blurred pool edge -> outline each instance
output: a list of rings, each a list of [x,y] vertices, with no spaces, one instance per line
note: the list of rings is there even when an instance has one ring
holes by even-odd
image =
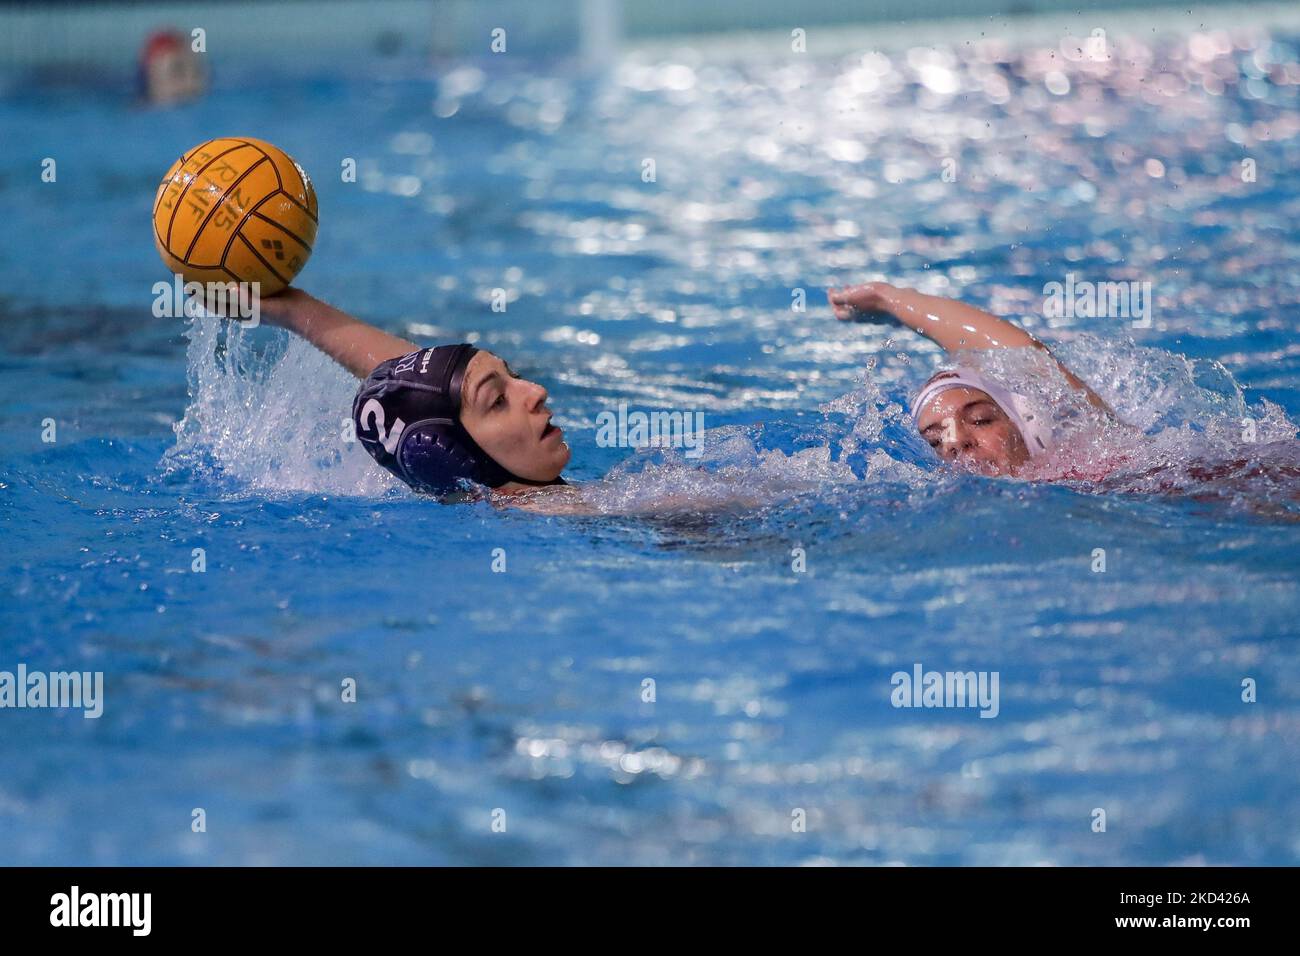
[[[272,63],[278,68],[326,63],[339,70],[373,59],[486,57],[571,58],[598,65],[624,53],[707,47],[711,52],[804,55],[791,49],[793,30],[805,30],[805,54],[818,56],[920,42],[956,43],[996,38],[1012,42],[1089,35],[1098,28],[1111,33],[1300,26],[1300,5],[1276,3],[1180,4],[1165,0],[1150,5],[1111,0],[1082,4],[1077,0],[879,0],[867,6],[858,0],[805,0],[793,11],[784,0],[660,0],[652,5],[625,0],[570,0],[542,5],[529,0],[338,0],[289,0],[209,2],[132,3],[76,2],[46,5],[0,1],[0,78],[8,83],[33,77],[68,82],[135,70],[138,51],[149,31],[169,26],[195,35],[215,64]]]
[[[1077,2],[1068,9],[1041,9],[1030,12],[987,12],[981,15],[927,16],[924,2],[905,19],[836,24],[833,31],[809,39],[809,52],[819,56],[839,56],[858,51],[894,49],[922,44],[958,44],[997,40],[1014,46],[1038,42],[1055,46],[1065,37],[1087,38],[1098,28],[1115,35],[1136,34],[1155,36],[1225,29],[1292,29],[1300,27],[1300,5],[1265,3],[1208,5],[1162,4],[1095,4],[1081,11]],[[789,50],[789,29],[734,29],[726,31],[628,40],[624,49],[630,53],[663,54],[686,47],[706,47],[712,53],[740,57]]]

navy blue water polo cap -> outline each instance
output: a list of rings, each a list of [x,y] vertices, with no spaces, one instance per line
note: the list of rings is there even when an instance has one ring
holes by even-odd
[[[478,350],[470,344],[456,344],[423,349],[380,363],[363,383],[354,399],[353,416],[357,437],[375,461],[417,491],[441,496],[458,490],[466,480],[495,488],[518,479],[484,452],[460,423],[461,392],[466,368]]]

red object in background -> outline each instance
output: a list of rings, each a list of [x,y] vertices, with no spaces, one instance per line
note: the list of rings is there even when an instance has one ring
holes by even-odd
[[[207,87],[207,72],[203,57],[193,50],[185,33],[171,28],[163,28],[150,33],[140,51],[137,70],[140,93],[145,100],[156,105],[172,105],[195,99],[203,94]]]
[[[161,54],[183,50],[185,46],[185,36],[177,30],[168,29],[156,30],[149,35],[141,52],[140,57],[141,66],[146,66],[155,58]]]

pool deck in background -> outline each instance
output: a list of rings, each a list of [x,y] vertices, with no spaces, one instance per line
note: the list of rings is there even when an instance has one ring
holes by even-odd
[[[791,28],[810,30],[807,51],[813,55],[917,41],[957,42],[995,35],[1012,41],[1089,34],[1097,27],[1113,32],[1252,25],[1282,27],[1300,24],[1300,8],[1293,4],[1240,4],[1218,5],[1091,3],[1083,11],[1078,0],[806,0],[795,9],[781,0],[716,0],[706,3],[666,0],[651,4],[620,0],[576,0],[545,5],[528,0],[381,0],[331,0],[313,5],[304,0],[272,0],[268,2],[120,4],[116,3],[61,4],[43,8],[0,2],[0,71],[58,76],[133,70],[143,39],[156,28],[202,29],[207,52],[222,62],[267,60],[278,65],[340,63],[376,55],[487,56],[494,28],[506,29],[507,53],[525,56],[579,56],[598,63],[629,47],[680,47],[684,38],[741,49],[757,43],[770,50],[774,37],[787,47]]]
[[[925,19],[915,17],[907,21],[835,26],[833,30],[811,33],[808,42],[808,53],[815,55],[843,55],[854,51],[910,46],[919,42],[952,45],[996,38],[1015,44],[1042,42],[1055,47],[1066,35],[1085,39],[1098,27],[1111,35],[1154,35],[1247,27],[1284,30],[1300,28],[1300,4],[1241,4],[1210,7],[1181,5],[1176,8],[1098,8],[1080,12],[1076,9],[1044,12],[1030,15],[995,15]],[[789,30],[734,30],[723,34],[629,39],[627,49],[645,53],[666,53],[694,43],[707,44],[710,50],[740,56],[789,49]]]

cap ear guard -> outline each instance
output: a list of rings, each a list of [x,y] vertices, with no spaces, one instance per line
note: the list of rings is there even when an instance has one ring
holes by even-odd
[[[479,468],[474,456],[465,448],[460,439],[458,425],[447,419],[429,419],[406,427],[398,442],[394,462],[398,476],[416,491],[441,495],[459,490],[463,482],[477,480]]]

